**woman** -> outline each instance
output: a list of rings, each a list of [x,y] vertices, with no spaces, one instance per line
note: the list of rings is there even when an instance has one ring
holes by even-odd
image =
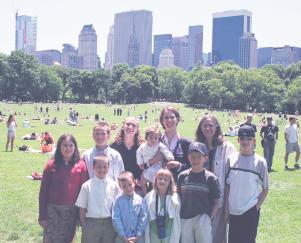
[[[46,131],[44,134],[43,138],[41,142],[40,148],[43,153],[52,152],[54,143],[54,139],[52,137],[49,133],[49,132]]]
[[[167,162],[167,167],[173,174],[175,181],[177,181],[178,174],[186,169],[190,168],[190,164],[188,160],[188,151],[191,141],[185,138],[182,138],[177,130],[177,126],[180,119],[180,115],[178,111],[172,106],[167,107],[162,109],[160,116],[160,122],[164,130],[164,134],[162,135],[161,142],[165,144],[173,154],[176,160]],[[162,157],[162,155],[159,155],[155,157]]]
[[[206,115],[201,119],[195,134],[197,142],[201,142],[206,144],[208,148],[209,152],[209,159],[207,165],[207,169],[212,172],[218,177],[222,196],[220,202],[220,209],[218,213],[212,223],[212,235],[213,243],[220,243],[225,242],[226,236],[226,224],[224,220],[224,196],[226,165],[227,158],[233,153],[236,152],[234,145],[228,141],[223,140],[223,135],[221,127],[218,121],[214,116],[210,115]]]
[[[43,172],[39,198],[39,224],[44,228],[44,237],[43,242],[60,243],[71,243],[74,237],[78,216],[78,211],[75,203],[80,191],[82,184],[88,179],[88,175],[85,163],[80,160],[80,156],[76,140],[71,134],[64,134],[59,138],[54,157],[47,162]]]
[[[141,176],[141,171],[137,163],[136,155],[136,151],[143,141],[143,140],[140,134],[138,121],[133,117],[128,117],[124,121],[119,133],[115,139],[114,143],[110,146],[113,148],[117,150],[121,155],[124,165],[124,167],[126,171],[130,171],[134,176],[134,178],[139,180]]]
[[[16,130],[17,124],[13,115],[11,114],[8,119],[6,124],[7,126],[8,131],[7,134],[6,153],[8,150],[9,142],[11,146],[11,153],[13,150],[14,140],[16,136]]]

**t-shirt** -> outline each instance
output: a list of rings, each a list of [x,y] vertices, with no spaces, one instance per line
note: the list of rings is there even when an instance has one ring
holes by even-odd
[[[266,162],[264,158],[255,153],[245,156],[237,152],[231,155],[228,159],[226,165],[226,183],[230,185],[230,189],[228,201],[229,205],[229,210],[230,214],[236,215],[240,215],[242,214],[257,204],[258,200],[258,197],[261,192],[261,187],[264,189],[268,189],[269,186],[268,181],[268,172]]]
[[[296,143],[298,140],[298,128],[296,124],[290,125],[289,123],[287,126],[286,124],[285,130],[285,134],[287,134],[287,136],[289,143]]]
[[[180,218],[189,219],[194,217],[198,215],[206,213],[210,216],[212,209],[213,204],[215,199],[221,198],[220,186],[217,178],[214,174],[210,172],[205,169],[201,172],[197,173],[192,172],[190,168],[180,173],[178,178],[177,185],[181,202]]]
[[[265,139],[266,138],[268,141],[269,142],[275,142],[276,140],[276,134],[279,130],[278,126],[276,125],[270,124],[272,125],[267,125],[262,127],[260,133],[263,133]]]

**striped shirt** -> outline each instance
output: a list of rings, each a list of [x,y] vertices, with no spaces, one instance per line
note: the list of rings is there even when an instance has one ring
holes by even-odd
[[[191,169],[188,169],[179,174],[177,184],[180,198],[181,202],[181,209],[180,214],[181,218],[188,219],[192,218],[198,215],[206,213],[210,216],[211,212],[214,202],[214,200],[220,198],[221,195],[219,183],[217,178],[214,174],[210,172],[205,169],[201,172],[197,173],[192,172]]]

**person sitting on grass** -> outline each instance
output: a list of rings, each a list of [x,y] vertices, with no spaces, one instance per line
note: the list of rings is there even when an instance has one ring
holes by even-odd
[[[54,141],[52,137],[49,132],[46,131],[44,134],[44,135],[41,142],[41,150],[43,153],[52,152],[53,150]]]

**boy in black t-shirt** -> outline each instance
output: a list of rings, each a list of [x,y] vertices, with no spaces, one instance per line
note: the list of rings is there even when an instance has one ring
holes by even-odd
[[[181,209],[180,213],[181,219],[181,242],[190,243],[212,243],[212,235],[211,220],[213,220],[218,210],[218,204],[221,193],[219,183],[217,177],[212,173],[208,171],[204,168],[204,164],[208,159],[208,149],[203,143],[197,142],[193,142],[189,147],[188,157],[191,164],[191,169],[186,170],[179,174],[177,184],[181,202]]]

